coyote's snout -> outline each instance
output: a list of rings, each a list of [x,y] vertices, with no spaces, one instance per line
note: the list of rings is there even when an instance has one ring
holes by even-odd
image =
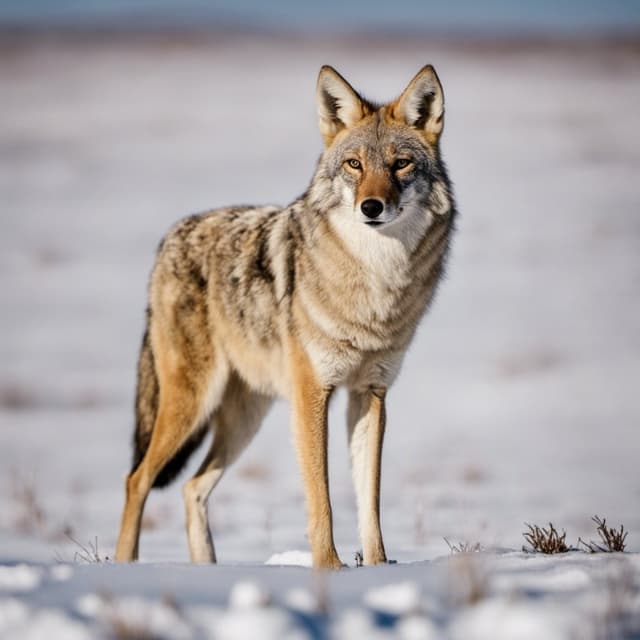
[[[196,475],[183,486],[191,560],[199,562],[216,560],[207,514],[207,498],[223,474],[251,440],[276,395],[290,401],[293,431],[306,494],[309,538],[315,567],[341,567],[334,544],[327,467],[327,407],[334,389],[343,385],[349,393],[347,422],[364,564],[376,564],[386,560],[380,525],[379,501],[381,452],[385,427],[385,395],[398,373],[405,352],[441,278],[456,209],[438,145],[444,122],[444,101],[441,86],[433,67],[425,66],[396,101],[380,106],[363,99],[332,67],[321,68],[317,88],[319,126],[326,146],[308,190],[289,206],[229,207],[192,216],[177,223],[162,240],[150,281],[146,329],[139,358],[133,467],[126,483],[126,500],[115,559],[128,562],[137,558],[142,511],[150,488],[168,485],[210,430],[213,443]]]

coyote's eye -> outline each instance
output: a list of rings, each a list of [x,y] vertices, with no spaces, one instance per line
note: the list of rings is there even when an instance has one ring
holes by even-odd
[[[349,166],[353,169],[361,169],[361,163],[359,160],[355,159],[350,159],[346,161]]]
[[[411,160],[406,158],[399,158],[394,162],[393,169],[395,171],[404,169],[408,167],[413,164]]]

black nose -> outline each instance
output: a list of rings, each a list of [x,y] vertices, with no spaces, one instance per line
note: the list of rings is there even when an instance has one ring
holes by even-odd
[[[380,200],[374,199],[367,199],[362,202],[360,207],[363,214],[372,219],[377,218],[382,212],[384,208],[384,204]]]

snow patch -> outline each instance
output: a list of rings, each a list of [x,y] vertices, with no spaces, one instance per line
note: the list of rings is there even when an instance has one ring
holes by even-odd
[[[420,591],[417,585],[411,582],[402,582],[404,583],[390,584],[376,589],[372,589],[365,593],[364,598],[365,604],[371,608],[380,612],[400,616],[405,615],[419,611],[421,607],[421,602]]]
[[[73,574],[73,570],[71,566],[63,564],[55,565],[56,566],[51,567],[49,574],[52,580],[60,582],[66,581],[70,579]]]
[[[518,602],[511,599],[491,599],[468,609],[453,623],[450,635],[452,640],[541,640],[566,640],[570,638],[588,638],[592,637],[580,622],[574,609],[573,616],[567,610],[561,611],[553,605]]]
[[[23,564],[12,566],[0,566],[0,590],[18,592],[29,591],[35,589],[40,583],[42,579],[42,575],[40,570]]]
[[[230,607],[234,609],[249,609],[265,607],[270,603],[271,599],[269,592],[263,586],[256,582],[248,581],[236,583],[233,587],[230,594],[229,603]]]
[[[403,640],[440,640],[442,637],[435,625],[429,620],[417,615],[413,615],[401,620],[397,626],[397,636]]]
[[[61,611],[54,609],[45,609],[32,613],[13,626],[3,631],[3,637],[10,638],[20,638],[20,640],[41,640],[45,638],[72,640],[92,640],[95,636],[80,622],[73,620]]]
[[[259,638],[263,640],[303,640],[308,636],[300,630],[295,628],[293,620],[286,613],[281,610],[270,608],[238,610],[231,609],[220,617],[214,627],[215,637],[219,640],[245,640],[249,638]]]
[[[295,610],[306,613],[314,613],[318,610],[317,599],[307,590],[303,588],[296,588],[288,591],[285,596],[284,600],[286,605]]]
[[[265,562],[266,565],[287,566],[301,566],[311,568],[312,566],[312,556],[310,552],[297,550],[292,550],[274,554]]]
[[[350,608],[344,612],[333,626],[331,637],[348,639],[365,638],[368,640],[388,640],[391,636],[387,631],[376,627],[373,618],[370,613],[360,609]]]
[[[76,606],[77,610],[86,617],[95,619],[99,626],[103,628],[107,636],[112,635],[119,637],[160,637],[170,640],[186,640],[192,637],[190,627],[175,604],[167,599],[155,601],[135,596],[118,598],[106,597],[101,597],[94,594],[88,594],[79,599]]]
[[[95,594],[93,592],[82,596],[76,601],[76,611],[87,618],[96,617],[103,608],[103,599]]]
[[[508,589],[513,589],[514,585],[521,589],[532,591],[538,591],[542,592],[551,591],[567,591],[581,589],[587,587],[591,582],[591,578],[585,570],[577,568],[558,567],[548,573],[534,574],[529,574],[525,576],[512,576],[502,575],[495,578],[494,584],[497,588]]]
[[[3,637],[7,635],[8,630],[23,622],[27,617],[29,613],[28,606],[16,599],[11,598],[0,600],[0,633]]]

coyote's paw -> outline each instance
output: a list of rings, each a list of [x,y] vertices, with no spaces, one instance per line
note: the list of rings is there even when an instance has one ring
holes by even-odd
[[[318,559],[314,558],[313,563],[313,569],[320,569],[335,570],[340,569],[346,567],[346,565],[342,563],[339,557],[335,554],[331,554]]]

